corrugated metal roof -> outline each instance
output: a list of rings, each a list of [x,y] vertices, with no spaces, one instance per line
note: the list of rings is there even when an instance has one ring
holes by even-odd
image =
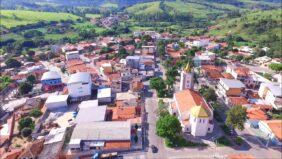
[[[79,72],[71,75],[69,80],[68,83],[68,84],[73,83],[87,83],[91,82],[91,77],[90,73],[86,72]]]

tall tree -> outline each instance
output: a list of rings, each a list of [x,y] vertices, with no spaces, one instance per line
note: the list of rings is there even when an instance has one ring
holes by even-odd
[[[238,128],[236,129],[243,130],[244,128],[244,124],[247,118],[246,108],[245,108],[241,106],[236,106],[232,107],[230,110],[229,109],[227,113],[226,124],[227,125],[233,128]]]
[[[176,116],[168,114],[164,116],[159,118],[156,124],[156,129],[157,135],[158,135],[165,138],[175,138],[181,131],[181,125],[179,121]]]

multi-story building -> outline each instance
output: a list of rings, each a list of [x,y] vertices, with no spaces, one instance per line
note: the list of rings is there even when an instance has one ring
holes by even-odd
[[[241,81],[233,79],[220,78],[219,82],[217,86],[217,91],[216,91],[219,96],[227,97],[230,96],[241,96],[245,88],[245,86]]]
[[[46,91],[53,90],[59,88],[61,88],[63,85],[60,74],[58,72],[52,71],[47,71],[49,72],[45,72],[42,76],[41,81],[42,85],[42,89]]]
[[[268,104],[271,104],[273,108],[278,109],[282,109],[282,84],[276,83],[262,83],[260,86],[259,91],[258,93],[261,98],[265,100]]]
[[[71,75],[69,80],[67,84],[68,92],[70,96],[72,101],[82,100],[83,99],[91,97],[92,83],[91,77],[90,73],[84,72],[79,72]]]

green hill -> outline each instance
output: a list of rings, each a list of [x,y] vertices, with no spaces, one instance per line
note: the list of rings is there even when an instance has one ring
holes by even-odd
[[[273,57],[281,57],[282,47],[281,42],[282,44],[282,14],[281,10],[277,10],[261,11],[256,11],[246,14],[239,18],[227,19],[222,19],[217,21],[215,25],[211,27],[207,34],[209,35],[218,36],[224,37],[228,35],[232,35],[238,37],[239,40],[236,41],[237,45],[259,45],[260,47],[269,46],[273,51]]]
[[[190,18],[199,19],[205,19],[210,18],[214,19],[219,16],[236,11],[244,12],[245,11],[249,11],[255,9],[261,10],[268,9],[272,9],[278,7],[279,2],[274,1],[258,0],[228,0],[230,1],[222,0],[172,0],[168,1],[158,1],[143,3],[139,3],[125,9],[129,13],[131,14],[134,19],[146,21],[148,20],[165,21],[186,20]]]
[[[34,11],[16,10],[1,10],[0,19],[1,17],[1,26],[5,26],[3,27],[8,28],[15,27],[20,25],[24,25],[36,23],[40,21],[51,21],[70,20],[75,20],[79,19],[79,17],[75,15],[67,13],[63,13],[45,12]]]

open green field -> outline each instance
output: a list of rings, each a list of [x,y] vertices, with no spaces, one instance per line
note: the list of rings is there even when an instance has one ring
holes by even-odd
[[[80,18],[80,17],[77,16],[72,14],[66,13],[62,13],[44,12],[34,11],[16,10],[2,10],[0,11],[1,13],[1,25],[7,28],[10,28],[15,27],[21,25],[25,25],[39,22],[40,21],[51,21],[70,20],[76,20]]]
[[[143,15],[150,14],[156,14],[163,13],[163,11],[160,7],[160,2],[158,1],[156,2],[152,2],[137,4],[127,8],[126,11],[130,13],[138,15],[139,14],[145,14]]]
[[[247,40],[259,40],[263,39],[269,35],[270,34],[275,34],[280,37],[282,37],[281,31],[282,21],[282,17],[281,10],[270,10],[268,11],[257,11],[246,14],[241,17],[242,18],[224,19],[218,20],[217,24],[214,27],[214,29],[211,29],[208,33],[209,35],[220,36],[225,36],[229,34],[233,34],[238,35],[242,37]],[[265,20],[269,20],[273,21],[276,25],[272,27],[268,25],[268,28],[262,28],[263,32],[259,33],[255,32],[254,27],[256,29],[260,22],[265,21]]]
[[[118,4],[114,3],[107,2],[107,3],[102,4],[101,7],[108,8],[118,8]]]
[[[85,14],[86,17],[95,19],[96,18],[100,18],[102,16],[99,14]]]

